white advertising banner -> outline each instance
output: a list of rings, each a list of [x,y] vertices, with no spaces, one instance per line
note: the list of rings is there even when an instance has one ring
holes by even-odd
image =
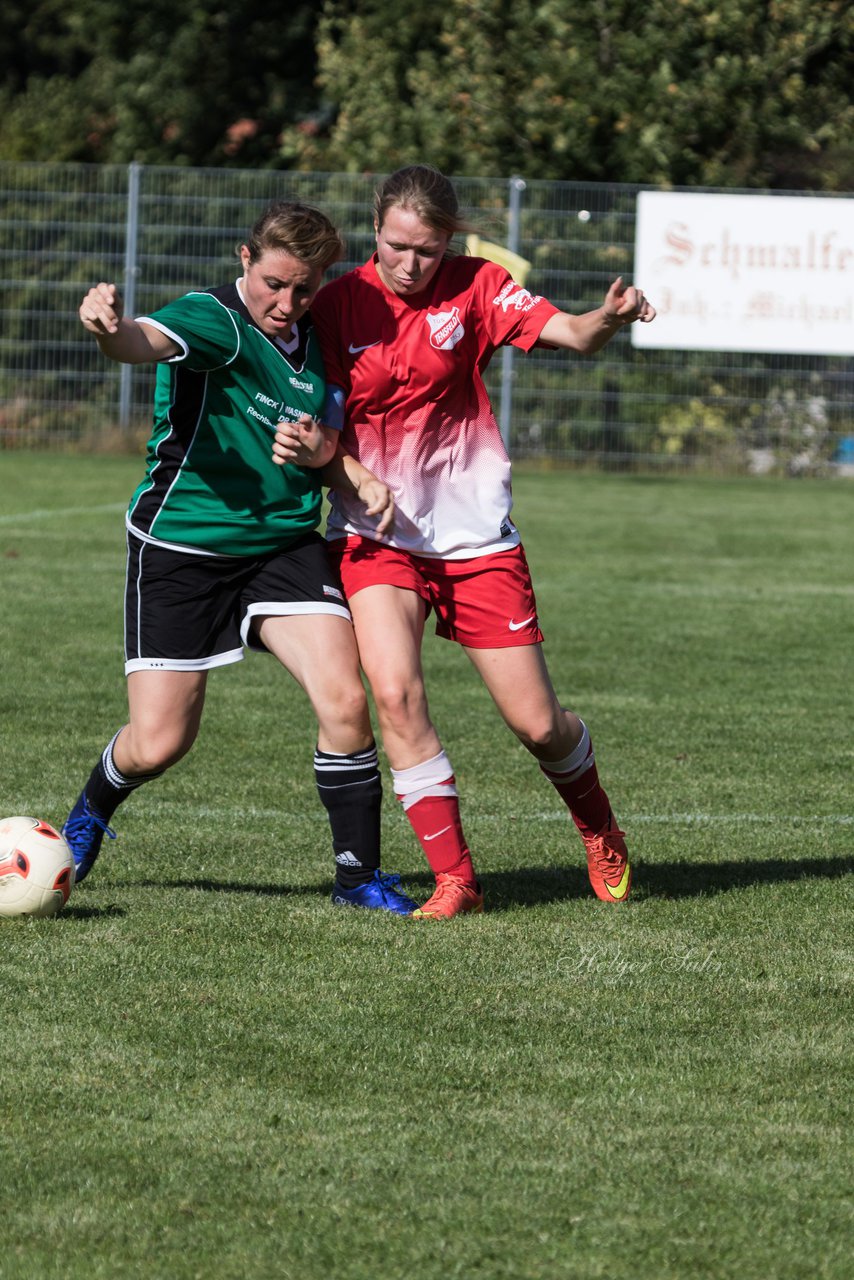
[[[638,195],[634,277],[658,311],[653,324],[631,326],[633,346],[652,348],[843,355],[854,355],[854,199],[832,198],[656,192],[643,192]]]

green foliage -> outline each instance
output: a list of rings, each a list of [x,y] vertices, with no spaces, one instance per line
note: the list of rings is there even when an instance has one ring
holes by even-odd
[[[11,0],[0,40],[0,61],[6,72],[0,96],[0,158],[279,167],[348,172],[381,172],[415,159],[427,159],[454,174],[662,184],[850,190],[854,187],[853,109],[850,68],[854,54],[854,11],[847,0],[646,0],[453,0],[427,7],[419,0],[325,0],[322,6],[302,0],[280,13],[257,0],[229,8],[214,0],[95,0],[76,8],[51,0],[33,7]]]
[[[279,165],[279,133],[302,112],[311,93],[314,70],[312,3],[291,4],[283,14],[256,0],[230,7],[213,0],[149,0],[98,0],[76,9],[52,1],[20,14],[18,27],[9,29],[2,52],[14,72],[0,96],[0,156],[5,159],[68,160],[204,165]]]
[[[734,448],[736,441],[736,434],[725,413],[719,408],[696,397],[667,409],[661,416],[654,446],[667,455],[689,455],[708,454],[717,457],[724,456],[726,447]]]
[[[5,1180],[2,1280],[816,1280],[849,1280],[851,810],[850,685],[854,535],[847,485],[822,482],[676,480],[518,472],[514,488],[557,688],[591,725],[599,764],[636,860],[636,896],[623,910],[592,900],[575,831],[531,760],[504,729],[462,652],[428,634],[423,651],[432,709],[456,768],[466,826],[487,895],[486,913],[433,928],[330,907],[330,842],[312,779],[313,725],[301,690],[264,656],[212,673],[200,739],[187,759],[128,800],[114,821],[119,834],[56,921],[0,921],[4,1035],[0,1036],[0,1156]],[[124,563],[122,509],[140,473],[140,459],[35,457],[5,454],[0,532],[0,813],[32,812],[58,822],[125,710],[120,608]],[[424,862],[387,784],[385,859],[419,899],[429,892]]]
[[[625,0],[567,3],[563,0],[517,0],[513,3],[455,0],[430,8],[380,0],[358,5],[328,0],[318,34],[319,85],[336,110],[335,124],[319,137],[289,136],[289,159],[298,166],[372,170],[426,158],[451,173],[684,185],[854,187],[850,134],[854,118],[849,70],[854,49],[854,12],[845,0],[816,5],[809,0],[651,0],[642,6]]]

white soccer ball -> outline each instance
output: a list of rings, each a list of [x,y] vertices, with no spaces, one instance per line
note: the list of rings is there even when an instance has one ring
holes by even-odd
[[[53,916],[61,910],[67,901],[74,882],[74,859],[68,844],[60,833],[47,823],[32,817],[14,816],[0,819],[0,917],[32,916],[37,917]]]

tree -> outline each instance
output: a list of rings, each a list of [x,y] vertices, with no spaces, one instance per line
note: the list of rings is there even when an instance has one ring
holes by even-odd
[[[76,160],[377,172],[422,158],[454,174],[681,185],[854,189],[854,108],[850,67],[854,61],[854,7],[849,0],[564,0],[445,0],[441,6],[409,0],[297,0],[280,14],[258,0],[229,7],[216,0],[90,0],[83,6],[52,0],[6,0],[0,54],[5,73],[0,98],[0,157],[7,159]]]
[[[415,158],[430,160],[451,173],[488,176],[516,172],[525,177],[685,185],[850,187],[854,182],[854,149],[849,141],[854,123],[850,70],[854,45],[854,11],[844,0],[649,0],[642,6],[628,0],[454,0],[427,9],[417,0],[326,1],[318,31],[318,84],[329,102],[329,129],[286,133],[290,164],[352,171],[386,169]]]
[[[77,8],[49,0],[31,8],[12,0],[13,21],[7,23],[0,54],[9,73],[0,100],[0,155],[6,159],[74,160],[206,165],[282,164],[279,136],[284,126],[299,117],[314,97],[314,4],[293,2],[282,16],[256,0],[231,7],[209,0],[95,0]]]

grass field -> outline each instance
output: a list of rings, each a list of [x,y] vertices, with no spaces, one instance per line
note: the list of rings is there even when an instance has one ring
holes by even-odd
[[[487,913],[438,927],[332,908],[326,821],[312,788],[313,727],[299,691],[268,658],[213,672],[200,742],[171,774],[132,797],[115,819],[119,835],[56,921],[0,921],[3,1000],[0,1124],[2,1280],[263,1280],[502,1280],[796,1280],[848,1280],[851,1262],[852,675],[854,671],[854,490],[849,483],[519,473],[516,512],[534,572],[549,661],[562,698],[589,722],[603,779],[632,844],[637,887],[627,908],[599,905],[588,890],[579,839],[528,757],[502,727],[460,652],[429,635],[425,654],[434,715],[460,779],[464,819],[486,890]],[[0,455],[0,814],[29,813],[60,824],[106,740],[124,719],[120,600],[124,566],[122,509],[140,470],[135,459]],[[385,862],[418,898],[429,894],[425,864],[386,786]]]

